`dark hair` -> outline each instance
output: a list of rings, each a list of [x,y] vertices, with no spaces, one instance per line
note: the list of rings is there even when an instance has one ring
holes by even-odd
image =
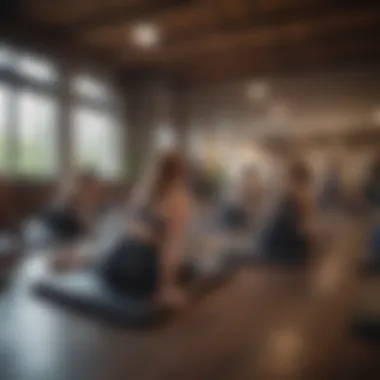
[[[159,157],[156,166],[156,171],[150,194],[150,200],[155,201],[161,198],[172,184],[176,180],[187,175],[187,165],[186,158],[178,152],[168,152]]]
[[[302,162],[299,161],[294,163],[290,166],[288,175],[289,179],[293,184],[300,185],[309,183],[312,179],[312,176],[311,171],[309,167],[306,163]]]

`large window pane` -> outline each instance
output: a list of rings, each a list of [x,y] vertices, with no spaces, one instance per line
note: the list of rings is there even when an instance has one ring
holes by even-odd
[[[57,131],[57,106],[55,101],[51,98],[38,95],[32,92],[20,92],[19,99],[19,114],[18,147],[17,168],[19,173],[30,176],[50,176],[56,174],[58,169],[57,162]]]
[[[95,110],[79,108],[74,111],[73,135],[74,159],[75,168],[80,169],[88,169],[95,170],[99,174],[106,178],[118,178],[121,174],[121,136],[120,131],[115,119],[109,113],[102,113]]]
[[[58,74],[53,64],[49,60],[33,55],[25,54],[20,56],[17,60],[17,71],[21,74],[30,79],[35,80],[40,82],[55,83],[58,77]]]
[[[153,144],[155,149],[159,150],[157,151],[163,150],[167,150],[175,147],[177,143],[177,137],[173,129],[168,125],[160,125],[154,132],[154,139]]]
[[[75,95],[88,100],[92,100],[106,102],[110,102],[110,94],[108,88],[101,82],[90,76],[86,75],[79,75],[74,78],[72,83],[73,91]]]
[[[9,126],[10,105],[9,101],[10,97],[10,93],[9,88],[4,85],[0,84],[0,171],[4,172],[7,168],[7,148],[9,145],[9,138],[10,124]]]
[[[8,46],[4,44],[0,44],[0,69],[9,68],[12,64],[13,57],[13,53],[12,49]]]

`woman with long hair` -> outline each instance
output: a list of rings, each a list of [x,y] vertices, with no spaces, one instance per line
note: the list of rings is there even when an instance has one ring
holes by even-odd
[[[162,301],[172,306],[182,306],[186,300],[184,290],[179,286],[178,281],[179,272],[182,261],[181,254],[183,253],[191,211],[191,199],[189,190],[188,167],[185,158],[177,152],[168,152],[157,159],[148,174],[138,186],[132,195],[131,206],[132,219],[124,236],[114,246],[102,266],[102,274],[108,283],[120,291],[133,295],[147,297],[156,296]]]

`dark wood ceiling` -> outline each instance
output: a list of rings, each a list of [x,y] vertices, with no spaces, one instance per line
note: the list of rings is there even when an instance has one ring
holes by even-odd
[[[175,74],[192,79],[220,79],[305,69],[321,69],[380,61],[380,1],[376,0],[82,0],[19,0],[17,5],[9,6],[9,16],[29,30],[38,31],[39,35],[57,46],[70,51],[90,54],[120,70],[126,71],[149,70]],[[128,37],[133,27],[141,21],[155,26],[160,33],[161,41],[155,48],[147,49],[138,48],[131,43]]]

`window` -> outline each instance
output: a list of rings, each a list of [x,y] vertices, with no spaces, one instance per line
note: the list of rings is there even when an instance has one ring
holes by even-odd
[[[173,148],[176,146],[177,142],[176,134],[175,133],[171,127],[167,125],[162,125],[157,128],[154,132],[154,147],[158,150],[165,150]]]
[[[6,171],[8,162],[7,161],[7,155],[9,143],[8,139],[9,135],[9,123],[10,117],[9,119],[10,101],[9,103],[10,97],[10,89],[4,85],[0,84],[0,171]]]
[[[7,45],[3,44],[1,45],[0,43],[0,69],[8,68],[11,66],[13,58],[13,53],[11,49]]]
[[[111,179],[118,178],[121,174],[121,136],[118,124],[111,114],[107,113],[103,113],[96,110],[84,108],[78,108],[74,111],[73,118],[73,144],[74,164],[77,169],[89,169],[94,170],[103,177]]]
[[[108,88],[101,82],[89,76],[85,75],[80,75],[73,79],[73,90],[74,94],[80,97],[88,100],[92,100],[106,102],[110,101],[110,94]]]
[[[6,41],[0,41],[0,173],[6,171],[18,176],[46,179],[58,175],[60,156],[59,136],[67,131],[59,131],[60,124],[66,124],[66,117],[59,118],[60,113],[67,113],[69,104],[61,95],[66,91],[59,91],[60,72],[54,61],[36,52],[24,51]],[[67,133],[72,133],[72,142],[70,146],[70,158],[76,167],[94,169],[101,175],[110,179],[119,179],[123,171],[122,153],[123,143],[121,130],[114,111],[116,103],[114,88],[107,82],[86,73],[75,76],[71,82],[71,96],[75,106],[71,109],[72,119]],[[66,155],[62,155],[62,161],[66,159]],[[65,169],[67,162],[62,162]]]
[[[41,82],[52,83],[57,82],[58,74],[55,68],[48,60],[36,56],[25,54],[20,56],[17,60],[17,64],[16,68],[19,73],[27,78]]]
[[[17,173],[29,176],[39,176],[44,177],[54,175],[58,171],[57,152],[58,133],[57,126],[57,105],[53,99],[27,91],[24,91],[19,94],[18,100],[19,112],[19,119],[17,141],[18,145],[17,156]]]

